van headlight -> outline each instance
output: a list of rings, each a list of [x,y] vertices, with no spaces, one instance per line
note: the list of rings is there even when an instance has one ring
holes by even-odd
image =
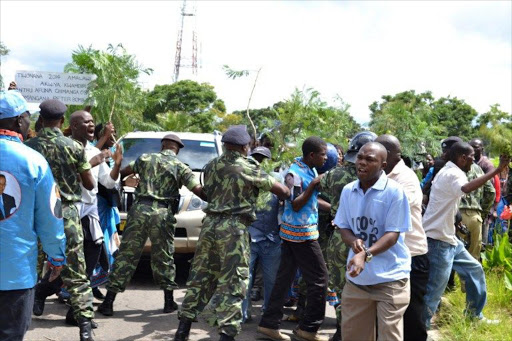
[[[202,210],[206,208],[207,204],[207,203],[197,196],[193,194],[188,205],[187,210],[188,211]]]

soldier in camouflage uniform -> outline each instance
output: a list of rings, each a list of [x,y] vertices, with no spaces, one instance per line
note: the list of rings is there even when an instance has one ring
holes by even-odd
[[[468,228],[470,233],[469,236],[462,236],[459,232],[458,234],[464,238],[469,238],[469,253],[478,261],[480,261],[480,256],[482,240],[482,228],[483,220],[488,214],[494,202],[496,195],[494,187],[490,179],[483,186],[472,192],[465,194],[461,199],[459,206],[459,210],[461,214],[463,223]],[[485,174],[482,168],[475,163],[473,163],[470,170],[466,174],[469,182]]]
[[[326,173],[320,183],[320,188],[322,193],[331,204],[331,216],[334,217],[338,209],[341,192],[345,185],[357,180],[355,164],[356,155],[361,147],[366,143],[374,140],[377,136],[371,132],[362,132],[355,135],[351,141],[345,159],[347,162],[342,167],[337,167]],[[345,276],[346,266],[349,248],[343,243],[339,229],[336,228],[329,238],[326,254],[327,266],[329,270],[329,281],[328,288],[337,294],[338,301],[341,301],[341,295],[345,282]],[[335,341],[341,340],[341,305],[337,304],[336,309],[337,331],[330,340]]]
[[[135,191],[136,201],[129,211],[121,245],[106,287],[108,291],[102,304],[98,307],[98,311],[106,316],[113,316],[113,303],[117,293],[123,292],[131,279],[136,268],[144,245],[149,236],[151,242],[151,266],[155,280],[164,292],[164,313],[171,313],[178,308],[173,298],[173,290],[179,288],[175,282],[174,245],[174,237],[176,222],[174,215],[177,213],[180,195],[179,190],[183,185],[196,195],[206,200],[202,187],[189,167],[177,159],[177,154],[184,145],[179,137],[174,134],[167,134],[162,140],[162,150],[158,153],[142,154],[138,159],[132,162],[120,172],[122,177],[135,173],[139,175],[140,181]]]
[[[190,272],[187,291],[179,315],[180,322],[174,341],[187,341],[192,322],[212,298],[216,318],[208,321],[213,326],[218,326],[221,340],[232,340],[241,331],[242,313],[242,301],[246,295],[249,277],[249,265],[250,251],[248,227],[255,219],[255,208],[259,190],[270,191],[282,199],[289,197],[289,190],[263,171],[256,161],[247,157],[250,139],[245,126],[231,126],[222,138],[226,151],[223,155],[209,162],[205,169],[204,176],[205,182],[204,189],[208,199],[208,203],[202,229]]]
[[[89,280],[86,274],[83,244],[83,233],[76,204],[81,201],[81,193],[80,180],[84,187],[90,190],[94,188],[94,180],[90,171],[91,167],[86,157],[83,146],[79,143],[63,135],[60,129],[64,121],[64,114],[68,108],[59,100],[47,100],[40,104],[40,116],[42,120],[43,128],[39,131],[38,136],[27,141],[27,145],[42,154],[49,163],[60,191],[62,202],[62,212],[64,220],[64,229],[66,237],[66,252],[67,264],[62,271],[61,277],[71,296],[70,302],[73,316],[79,324],[81,340],[93,340],[90,330],[91,326],[91,320],[94,315],[92,303],[93,298]],[[46,297],[54,293],[55,286],[43,281],[36,286],[35,299],[33,313],[37,316],[42,315]]]

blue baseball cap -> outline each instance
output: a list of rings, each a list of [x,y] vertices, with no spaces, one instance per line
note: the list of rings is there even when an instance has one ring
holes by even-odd
[[[23,97],[19,91],[13,90],[6,91],[0,91],[0,120],[19,116],[28,110],[27,105],[27,101]]]

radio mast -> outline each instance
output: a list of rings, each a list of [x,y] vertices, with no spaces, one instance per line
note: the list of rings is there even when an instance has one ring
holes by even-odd
[[[180,79],[180,72],[182,68],[186,68],[191,69],[191,77],[197,77],[198,67],[198,50],[197,46],[196,17],[197,19],[195,1],[190,1],[184,0],[181,9],[181,24],[178,30],[174,68],[174,74],[173,81],[176,82]]]

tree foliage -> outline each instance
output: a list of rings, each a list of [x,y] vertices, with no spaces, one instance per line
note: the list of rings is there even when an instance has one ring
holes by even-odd
[[[512,155],[512,115],[501,110],[499,104],[496,104],[491,106],[489,111],[479,116],[476,124],[480,134],[487,143],[487,151],[496,156],[503,154]]]
[[[382,96],[382,102],[375,102],[370,105],[371,114],[370,129],[379,135],[386,133],[394,135],[401,141],[404,154],[410,156],[427,152],[438,154],[440,150],[439,143],[445,137],[455,135],[467,140],[475,136],[476,131],[473,125],[473,121],[477,115],[477,111],[463,100],[457,98],[445,97],[435,99],[430,91],[417,94],[413,89],[392,96],[388,95]]]
[[[159,123],[165,130],[199,132],[209,132],[213,131],[218,116],[225,114],[226,108],[224,102],[218,98],[213,86],[207,83],[200,83],[190,80],[183,80],[172,84],[162,85],[157,85],[154,89],[148,96],[148,105],[144,112],[144,117],[148,120]]]
[[[114,123],[118,132],[123,133],[137,129],[145,130],[149,129],[156,130],[160,129],[157,125],[144,122],[142,114],[146,104],[146,95],[137,83],[140,73],[151,74],[153,70],[149,68],[145,68],[137,62],[134,55],[129,55],[121,44],[114,47],[110,43],[105,52],[89,47],[80,46],[72,54],[72,62],[67,64],[64,69],[65,72],[96,74],[97,78],[90,83],[88,103],[83,105],[92,105],[91,113],[97,122],[106,122],[110,120]]]
[[[3,42],[0,41],[0,67],[1,65],[1,57],[8,55],[10,51]],[[0,73],[0,89],[3,89],[3,79]]]

